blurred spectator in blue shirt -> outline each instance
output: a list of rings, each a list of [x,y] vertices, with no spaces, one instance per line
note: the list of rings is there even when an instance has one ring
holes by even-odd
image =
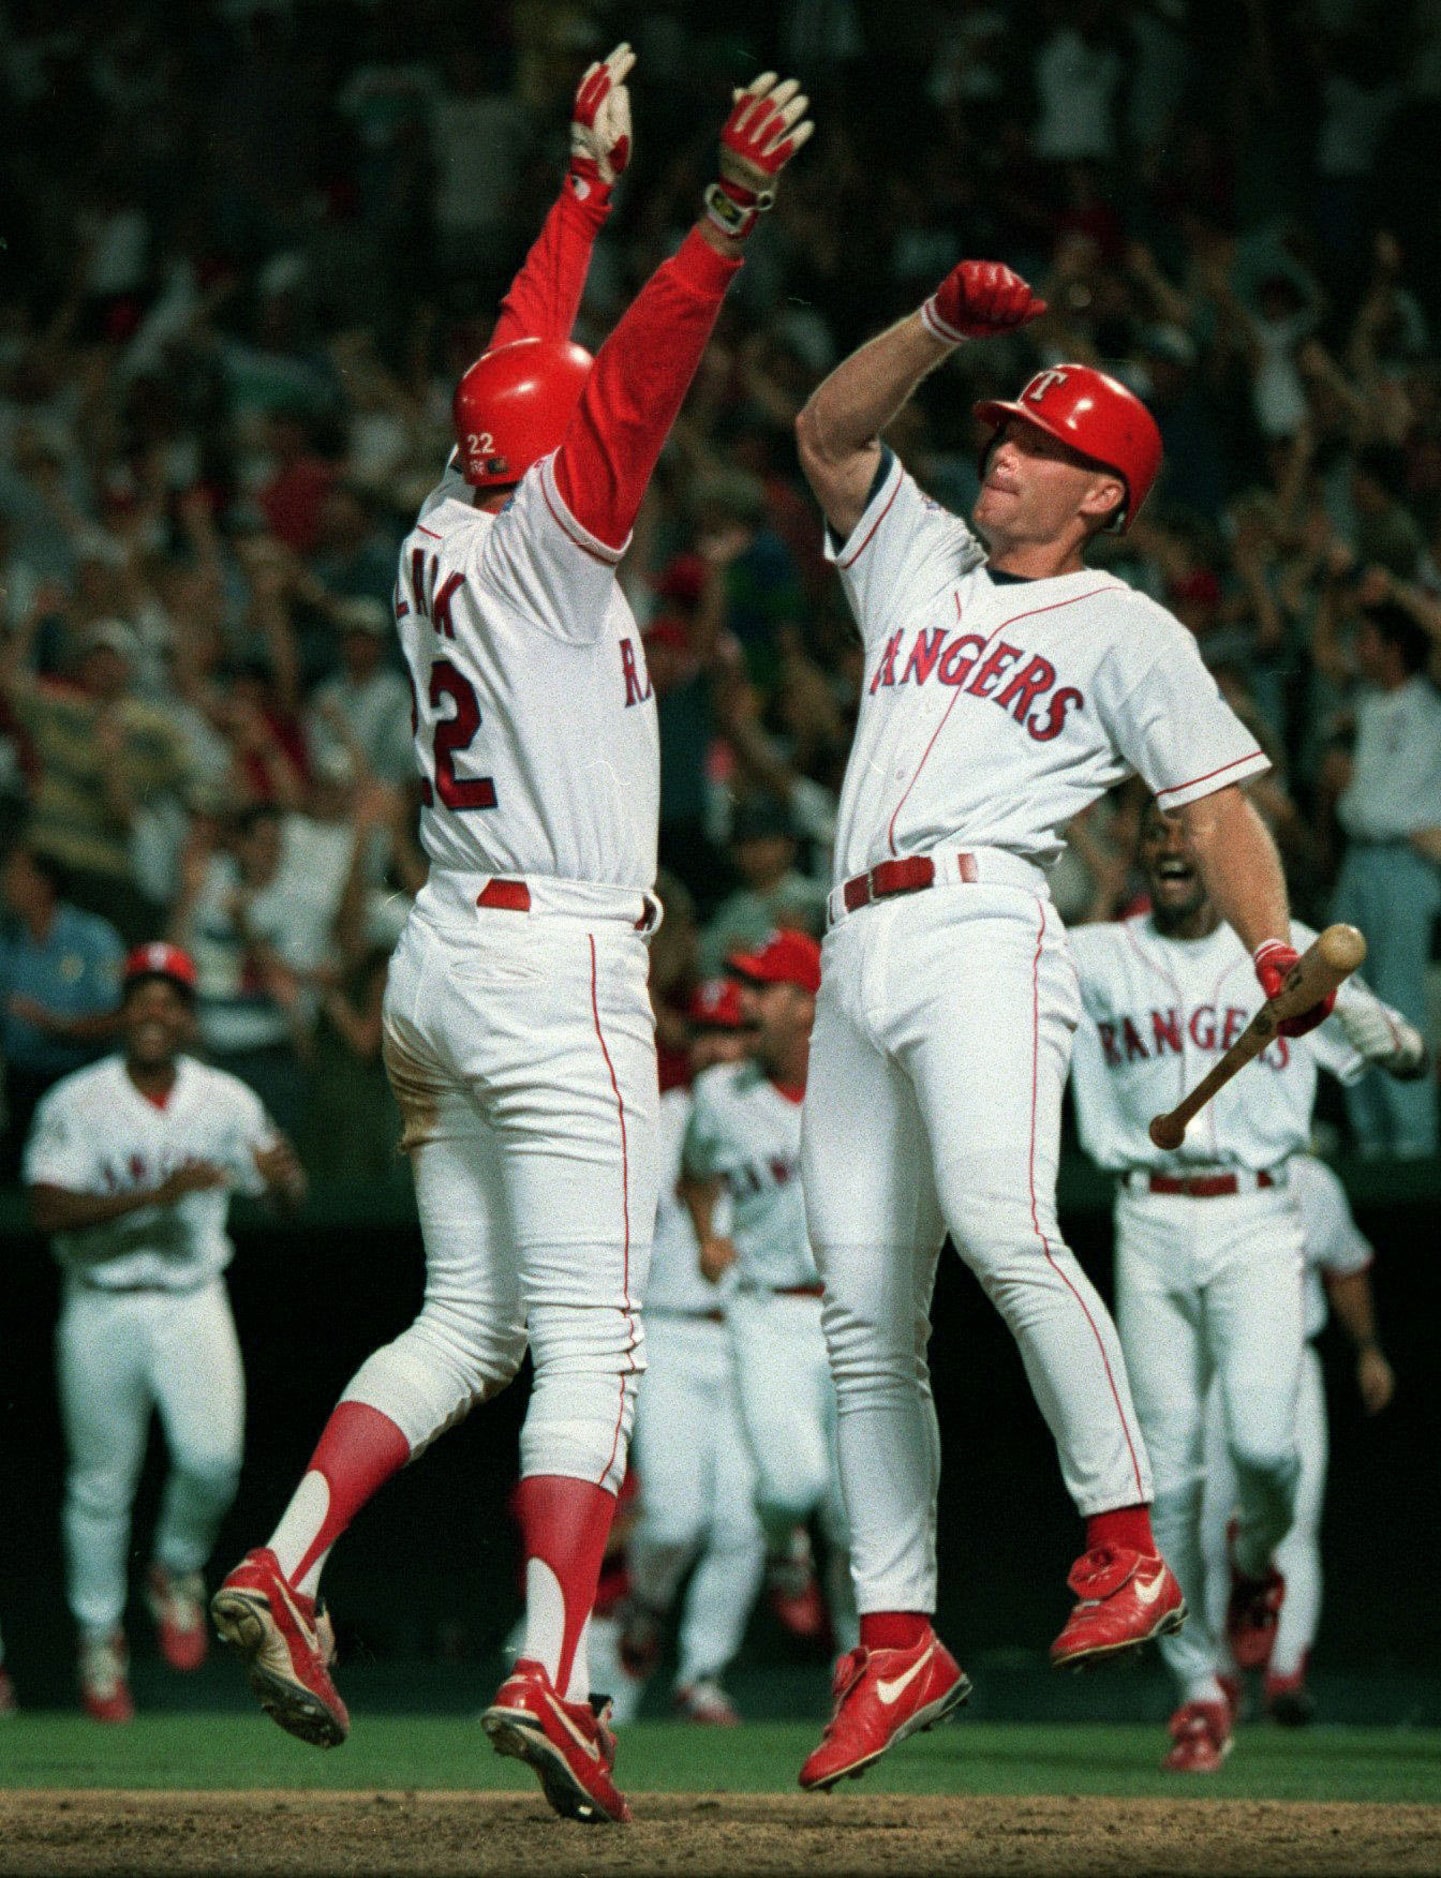
[[[5,1130],[0,1155],[5,1177],[13,1179],[36,1105],[52,1084],[96,1057],[116,1028],[125,944],[109,920],[74,907],[63,898],[64,870],[52,857],[20,840],[11,848],[0,871],[0,886],[7,918],[0,944],[0,1045],[4,1056]]]

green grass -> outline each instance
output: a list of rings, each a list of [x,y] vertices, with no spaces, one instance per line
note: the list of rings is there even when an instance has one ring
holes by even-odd
[[[1159,1727],[977,1723],[962,1720],[901,1746],[865,1778],[865,1787],[879,1792],[989,1794],[1105,1794],[1127,1796],[1441,1803],[1441,1731],[1323,1726],[1292,1734],[1262,1727],[1244,1728],[1228,1766],[1216,1778],[1188,1780],[1162,1774],[1156,1764],[1165,1742]],[[323,1753],[291,1740],[259,1716],[202,1715],[142,1717],[127,1728],[101,1728],[81,1718],[45,1713],[20,1716],[0,1726],[0,1788],[528,1789],[531,1777],[512,1762],[498,1760],[473,1720],[386,1716],[358,1718],[351,1740],[340,1750]],[[814,1726],[764,1722],[722,1732],[664,1723],[636,1723],[623,1731],[618,1773],[627,1791],[792,1791],[796,1770],[817,1739]]]

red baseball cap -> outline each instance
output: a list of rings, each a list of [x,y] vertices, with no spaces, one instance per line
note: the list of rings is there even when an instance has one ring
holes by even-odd
[[[156,941],[137,946],[126,958],[122,979],[122,988],[127,989],[134,983],[144,978],[157,977],[169,980],[193,995],[197,988],[197,971],[193,960],[185,951],[166,942]]]
[[[754,953],[729,955],[727,967],[742,979],[761,984],[790,983],[813,995],[818,991],[821,980],[821,951],[817,941],[800,930],[782,929],[772,933]]]
[[[692,992],[686,1008],[686,1016],[693,1027],[701,1029],[734,1030],[745,1027],[745,1019],[741,1009],[738,985],[732,979],[717,978],[704,981]]]

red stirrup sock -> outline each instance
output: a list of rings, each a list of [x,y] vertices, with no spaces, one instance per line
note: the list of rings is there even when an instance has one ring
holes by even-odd
[[[616,1496],[591,1482],[567,1476],[535,1475],[522,1479],[513,1502],[521,1528],[526,1569],[526,1629],[520,1657],[541,1664],[562,1699],[583,1700],[588,1694],[588,1665],[579,1646],[596,1597],[600,1570],[616,1506]]]
[[[296,1590],[312,1596],[328,1552],[359,1511],[410,1458],[410,1443],[397,1425],[377,1409],[363,1403],[343,1399],[331,1414],[300,1484],[269,1543],[289,1584]]]

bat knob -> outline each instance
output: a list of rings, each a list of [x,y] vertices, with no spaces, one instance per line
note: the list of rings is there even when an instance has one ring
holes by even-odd
[[[1174,1150],[1181,1145],[1185,1132],[1184,1125],[1177,1122],[1173,1115],[1163,1114],[1153,1118],[1149,1125],[1149,1136],[1154,1145],[1165,1151]]]

